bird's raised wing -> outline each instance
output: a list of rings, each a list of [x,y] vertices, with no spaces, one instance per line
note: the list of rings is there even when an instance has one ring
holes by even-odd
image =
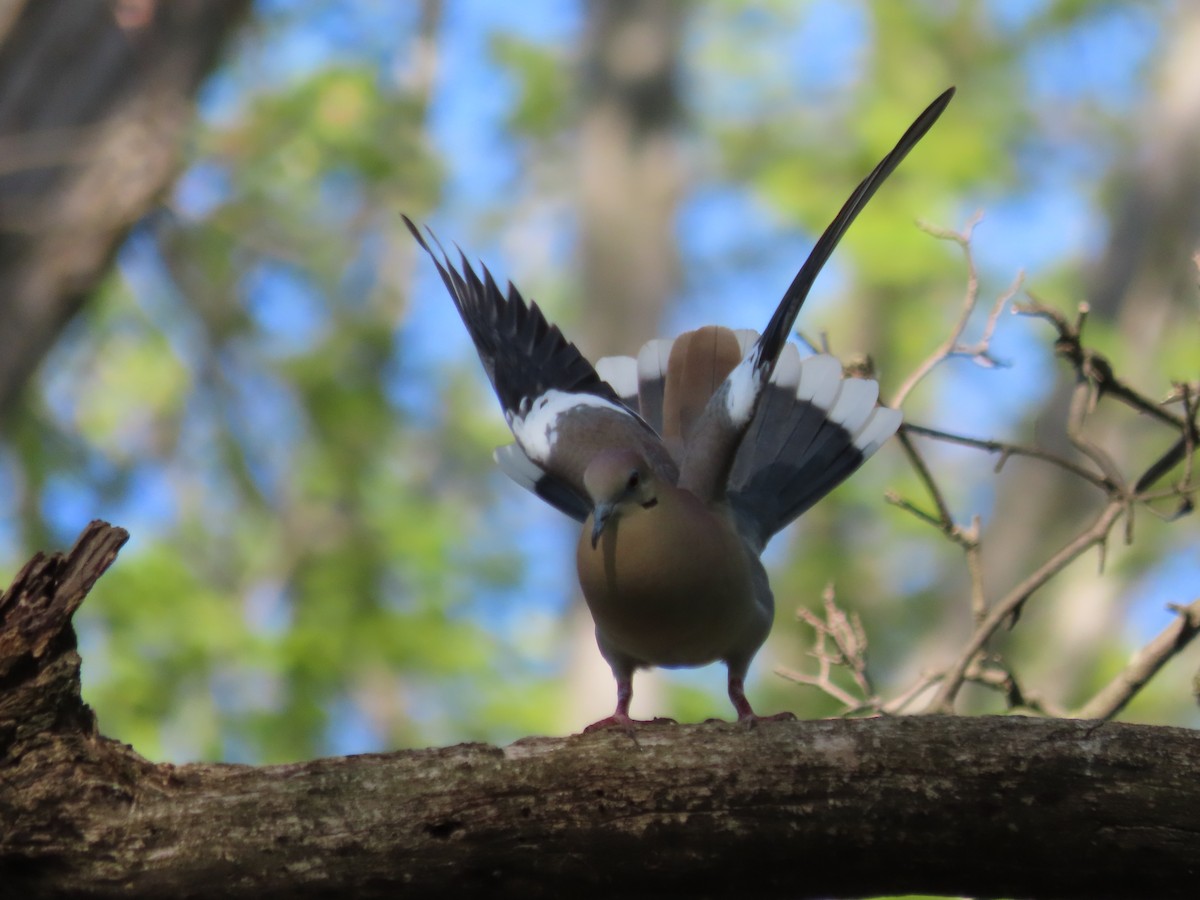
[[[741,440],[751,422],[797,316],[817,276],[845,232],[881,185],[941,115],[955,93],[953,87],[942,94],[921,113],[893,148],[858,186],[822,234],[782,298],[765,330],[711,398],[687,446],[681,468],[679,483],[710,503],[724,496],[730,471]]]
[[[674,483],[678,469],[652,428],[626,404],[557,327],[550,324],[535,303],[528,303],[511,283],[503,293],[485,267],[481,279],[462,255],[457,269],[436,240],[438,256],[410,219],[403,217],[412,235],[433,261],[474,344],[517,443],[517,450],[501,448],[495,457],[506,473],[570,516],[582,520],[592,508],[583,485],[583,472],[591,458],[604,449],[628,448],[638,451],[659,474]]]

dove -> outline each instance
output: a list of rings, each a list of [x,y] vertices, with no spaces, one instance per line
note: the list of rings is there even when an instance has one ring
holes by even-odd
[[[775,601],[760,556],[770,538],[848,477],[900,427],[901,412],[878,404],[879,385],[869,378],[845,377],[839,362],[825,353],[803,358],[788,336],[816,277],[859,212],[944,111],[955,91],[951,87],[929,105],[846,201],[811,250],[762,333],[709,325],[671,339],[649,340],[635,356],[606,357],[593,365],[510,282],[503,291],[485,266],[479,276],[461,252],[457,268],[428,228],[433,247],[407,215],[403,219],[418,244],[430,256],[475,346],[515,441],[495,451],[495,461],[511,479],[582,525],[574,559],[582,592],[595,623],[597,644],[617,683],[615,712],[585,730],[639,724],[629,716],[634,672],[645,667],[696,667],[722,661],[728,669],[728,696],[741,723],[792,716],[758,716],[745,695],[745,677],[772,628]]]

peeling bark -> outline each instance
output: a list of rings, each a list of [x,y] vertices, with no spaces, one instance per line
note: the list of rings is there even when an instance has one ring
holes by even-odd
[[[123,530],[95,521],[69,553],[34,557],[0,600],[0,891],[4,896],[191,897],[474,895],[528,897],[661,895],[851,896],[911,892],[1034,897],[1193,897],[1200,866],[1200,735],[1183,729],[1053,719],[924,717],[764,724],[755,729],[720,723],[523,740],[504,748],[475,744],[261,767],[151,764],[126,745],[101,737],[80,695],[72,615],[128,536]]]

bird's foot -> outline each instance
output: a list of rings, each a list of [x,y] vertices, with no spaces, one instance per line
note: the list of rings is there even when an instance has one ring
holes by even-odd
[[[757,727],[760,723],[795,720],[796,716],[790,712],[784,712],[768,716],[761,716],[756,714],[745,695],[743,678],[743,674],[731,668],[728,681],[728,689],[729,697],[738,715],[738,724],[742,724],[751,729]]]
[[[631,732],[636,726],[650,726],[673,725],[678,723],[673,719],[662,717],[657,717],[651,720],[637,720],[625,714],[615,713],[585,727],[582,733],[589,733],[602,730],[613,729],[618,729]]]

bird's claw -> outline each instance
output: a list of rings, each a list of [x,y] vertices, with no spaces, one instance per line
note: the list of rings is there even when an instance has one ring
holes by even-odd
[[[613,729],[618,729],[631,732],[638,726],[650,726],[673,725],[678,723],[672,718],[659,717],[649,720],[638,720],[624,714],[615,713],[585,727],[582,733],[589,733],[602,730]]]

